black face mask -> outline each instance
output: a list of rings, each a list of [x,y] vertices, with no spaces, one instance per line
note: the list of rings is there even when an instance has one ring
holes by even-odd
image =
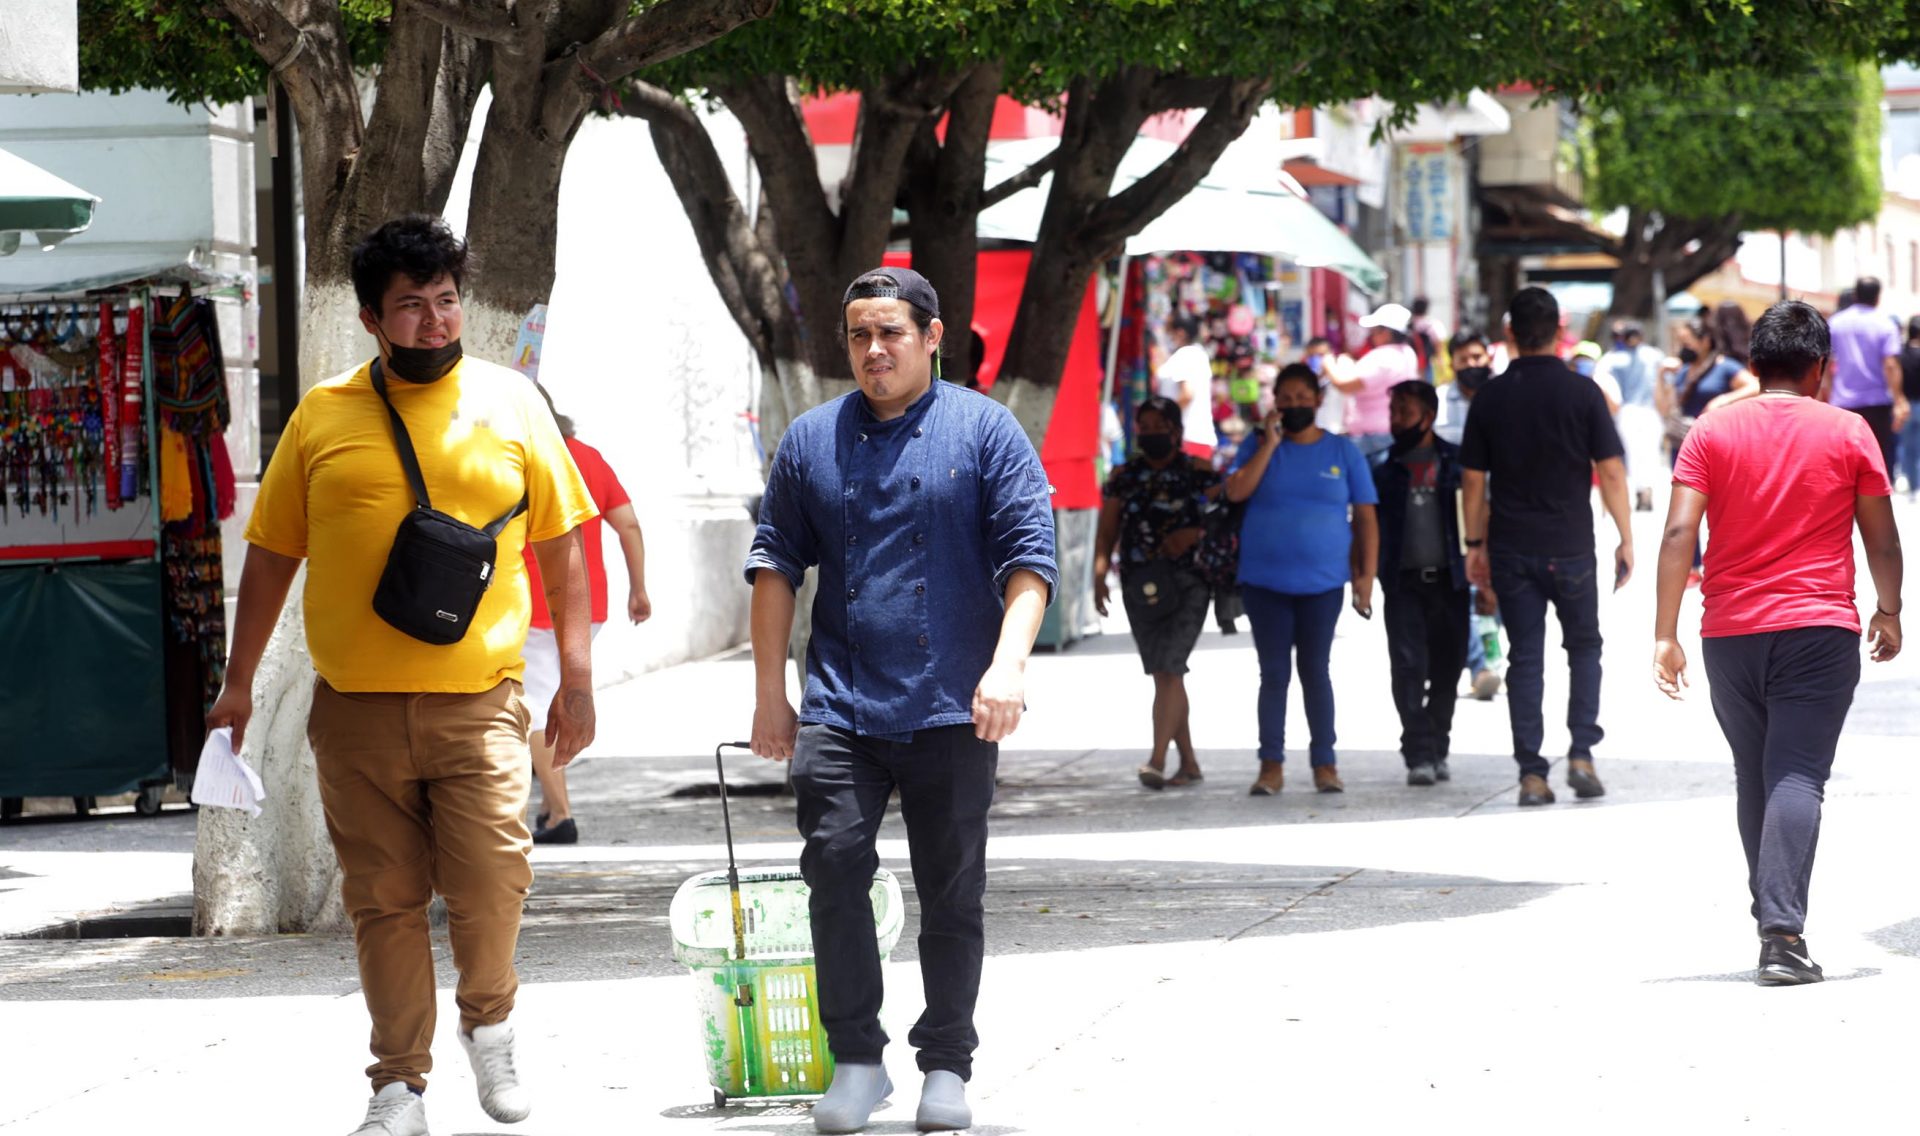
[[[1678,357],[1683,364],[1691,365],[1699,360],[1699,352],[1691,347],[1682,347],[1678,353]]]
[[[450,372],[462,358],[462,345],[457,338],[438,348],[413,348],[388,345],[388,370],[396,376],[411,383],[424,384],[435,382]]]
[[[1390,430],[1396,448],[1400,450],[1412,449],[1425,438],[1428,428],[1423,425],[1409,428],[1397,428]]]
[[[1317,408],[1294,406],[1281,409],[1280,414],[1281,425],[1284,431],[1290,434],[1302,432],[1313,425],[1317,416]]]
[[[387,353],[386,368],[389,373],[410,383],[429,384],[442,378],[452,370],[462,357],[463,353],[460,339],[456,338],[438,348],[424,348],[402,347],[392,344],[383,333],[377,333],[377,338]]]
[[[1163,433],[1139,434],[1137,438],[1142,454],[1152,460],[1162,460],[1172,455],[1175,451],[1174,439],[1171,434]]]
[[[1462,367],[1455,372],[1455,381],[1464,393],[1472,393],[1484,386],[1493,377],[1490,366]]]

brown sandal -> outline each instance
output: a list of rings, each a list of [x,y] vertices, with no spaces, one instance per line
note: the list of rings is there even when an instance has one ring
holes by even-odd
[[[1149,789],[1160,791],[1166,787],[1168,782],[1163,770],[1154,767],[1150,765],[1144,765],[1138,768],[1138,778],[1141,785]]]
[[[1205,779],[1203,774],[1198,770],[1191,771],[1181,770],[1172,777],[1167,779],[1165,783],[1167,788],[1182,788],[1201,783]]]

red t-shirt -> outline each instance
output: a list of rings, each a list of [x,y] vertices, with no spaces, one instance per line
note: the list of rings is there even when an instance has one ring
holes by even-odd
[[[1686,437],[1674,469],[1674,479],[1708,496],[1704,568],[1702,637],[1746,635],[1806,627],[1833,626],[1862,631],[1854,600],[1855,571],[1853,529],[1858,496],[1890,496],[1891,488],[1877,442],[1863,417],[1807,397],[1759,396],[1702,416]]]
[[[566,438],[566,444],[599,513],[581,526],[591,602],[591,622],[598,624],[608,620],[608,578],[602,555],[602,519],[613,509],[631,502],[629,496],[604,458],[596,449],[574,438]],[[524,549],[532,598],[532,626],[542,628],[553,627],[534,553],[530,545]]]

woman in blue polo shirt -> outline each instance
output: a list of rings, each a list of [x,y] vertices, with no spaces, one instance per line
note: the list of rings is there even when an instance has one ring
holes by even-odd
[[[1248,503],[1242,526],[1239,581],[1261,668],[1258,703],[1260,772],[1250,794],[1269,797],[1282,789],[1286,700],[1296,658],[1310,730],[1310,759],[1318,792],[1344,791],[1336,768],[1334,698],[1329,666],[1332,641],[1347,584],[1352,583],[1354,609],[1370,618],[1378,539],[1375,488],[1365,459],[1352,441],[1314,425],[1322,391],[1311,369],[1295,363],[1282,371],[1276,382],[1273,411],[1266,418],[1258,445],[1242,445],[1225,488],[1229,500]]]

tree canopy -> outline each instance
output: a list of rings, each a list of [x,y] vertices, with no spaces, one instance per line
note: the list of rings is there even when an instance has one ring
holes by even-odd
[[[1747,229],[1782,229],[1825,234],[1871,219],[1881,208],[1879,76],[1872,66],[1839,64],[1783,79],[1748,72],[1706,76],[1669,91],[1642,85],[1605,96],[1591,119],[1591,171],[1587,183],[1589,203],[1598,209],[1637,208],[1683,218],[1738,218]]]

